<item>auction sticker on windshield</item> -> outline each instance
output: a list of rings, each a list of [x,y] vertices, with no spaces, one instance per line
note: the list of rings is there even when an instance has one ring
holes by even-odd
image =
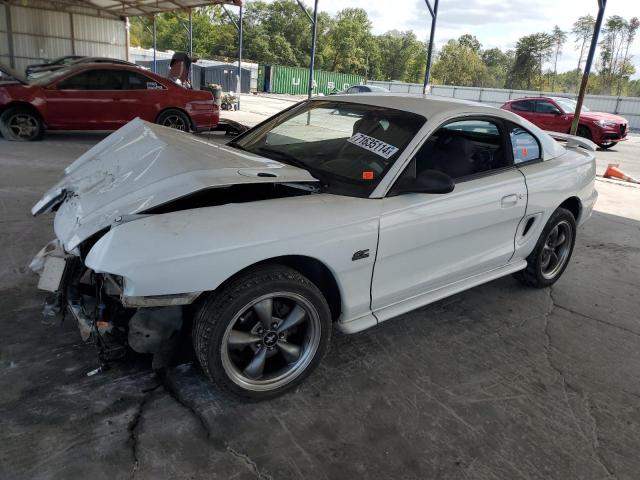
[[[348,142],[370,151],[386,159],[388,159],[398,151],[397,147],[391,145],[369,136],[361,133],[357,133],[349,138]]]

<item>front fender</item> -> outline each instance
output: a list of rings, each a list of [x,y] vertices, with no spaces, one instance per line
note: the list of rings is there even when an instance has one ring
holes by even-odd
[[[123,276],[125,297],[139,297],[181,294],[214,290],[227,279],[239,271],[258,262],[286,255],[302,255],[316,259],[326,265],[335,277],[343,300],[341,319],[358,316],[370,311],[370,284],[377,243],[380,201],[370,199],[360,199],[323,194],[243,204],[232,204],[149,216],[114,227],[93,246],[84,263],[94,271]],[[368,249],[370,253],[368,257],[354,260],[353,253]]]

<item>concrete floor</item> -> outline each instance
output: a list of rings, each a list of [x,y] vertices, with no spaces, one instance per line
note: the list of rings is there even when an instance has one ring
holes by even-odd
[[[298,390],[268,403],[244,404],[218,394],[194,364],[181,364],[162,382],[152,376],[147,359],[128,361],[92,378],[84,375],[97,365],[92,347],[82,344],[73,322],[50,325],[39,316],[43,298],[26,266],[32,255],[52,237],[51,217],[32,219],[28,211],[44,190],[58,178],[63,167],[100,139],[101,135],[50,135],[43,143],[9,144],[0,139],[0,322],[0,479],[120,479],[124,478],[257,479],[637,479],[640,468],[640,188],[599,181],[600,198],[593,219],[580,231],[574,256],[563,278],[550,290],[529,290],[507,277],[421,309],[354,336],[334,335],[331,351],[321,366]],[[600,161],[613,159],[632,144],[597,154]],[[640,145],[628,157],[639,159]]]

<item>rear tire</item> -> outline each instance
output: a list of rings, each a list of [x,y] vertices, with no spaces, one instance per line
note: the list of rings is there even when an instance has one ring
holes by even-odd
[[[576,235],[576,220],[571,212],[563,208],[558,208],[551,216],[544,228],[533,251],[527,258],[527,267],[523,270],[514,274],[515,278],[525,285],[537,288],[543,288],[554,284],[562,275],[568,264],[573,251]]]
[[[18,106],[9,108],[0,115],[0,132],[5,139],[9,141],[32,141],[41,139],[44,132],[44,126],[39,115],[29,108]]]
[[[331,313],[325,298],[313,283],[297,271],[281,265],[270,265],[256,268],[241,276],[207,298],[195,315],[193,329],[194,351],[205,373],[211,381],[224,390],[243,397],[261,400],[277,396],[293,388],[303,381],[319,363],[327,351],[331,330]]]
[[[157,124],[182,131],[189,132],[191,129],[191,123],[189,117],[183,112],[177,109],[169,109],[160,113],[156,121]]]

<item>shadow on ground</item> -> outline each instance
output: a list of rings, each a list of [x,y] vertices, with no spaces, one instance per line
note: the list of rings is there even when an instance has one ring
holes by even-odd
[[[35,279],[25,272],[4,278],[0,307],[3,334],[0,340],[0,415],[3,425],[0,435],[0,478],[134,478],[249,479],[439,478],[564,479],[636,478],[640,467],[640,323],[638,317],[640,278],[640,222],[597,212],[580,232],[573,262],[553,290],[530,290],[508,277],[455,296],[353,336],[334,334],[332,349],[320,368],[295,392],[266,403],[244,403],[219,395],[194,364],[179,365],[162,383],[149,372],[147,362],[127,363],[94,377],[84,375],[97,364],[93,350],[82,344],[71,321],[62,326],[43,323],[40,316],[41,295],[35,291]],[[5,228],[1,244],[17,244],[21,253],[13,260],[19,265],[48,238],[48,226],[39,224],[27,237],[16,238],[23,229]],[[31,223],[9,216],[7,222]]]

